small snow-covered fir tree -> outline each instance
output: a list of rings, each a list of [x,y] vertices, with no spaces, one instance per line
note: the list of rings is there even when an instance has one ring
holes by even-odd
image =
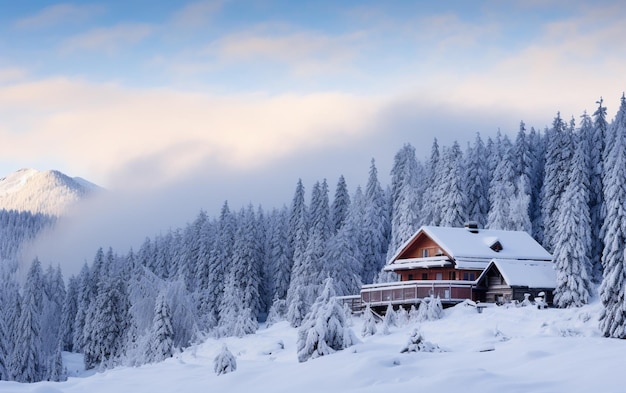
[[[414,323],[419,322],[419,312],[415,305],[411,305],[411,307],[408,313],[410,323]]]
[[[285,300],[276,298],[273,302],[271,307],[270,307],[266,321],[266,326],[269,327],[274,324],[278,322],[282,321],[286,319],[287,309],[287,304]]]
[[[409,322],[409,314],[407,310],[402,306],[400,306],[396,312],[396,317],[397,325],[400,326],[404,326],[408,324]]]
[[[441,300],[439,296],[435,297],[431,295],[430,301],[428,303],[428,320],[437,320],[442,318],[443,316],[443,308]]]
[[[219,354],[214,358],[214,370],[217,375],[227,374],[231,372],[236,371],[237,367],[236,359],[234,355],[230,351],[225,343],[224,343]]]
[[[342,307],[335,297],[333,280],[328,278],[320,295],[313,304],[303,323],[298,332],[297,347],[298,361],[302,362],[322,356],[328,355],[351,346],[356,342],[356,338],[350,328],[346,327],[345,315]]]
[[[363,325],[361,333],[363,337],[372,335],[376,335],[377,330],[375,317],[368,303],[364,309],[363,316]]]
[[[383,320],[382,328],[381,333],[386,335],[391,333],[389,329],[396,326],[397,319],[396,318],[396,314],[391,304],[389,304],[386,310]]]
[[[418,329],[414,329],[406,345],[402,348],[401,353],[418,352],[441,352],[440,348],[436,345],[429,342],[425,341],[422,335]]]

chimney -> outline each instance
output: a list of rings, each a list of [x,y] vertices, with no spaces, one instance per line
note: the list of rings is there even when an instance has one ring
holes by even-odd
[[[464,224],[465,229],[472,233],[477,233],[479,232],[478,223],[475,221],[469,221]]]

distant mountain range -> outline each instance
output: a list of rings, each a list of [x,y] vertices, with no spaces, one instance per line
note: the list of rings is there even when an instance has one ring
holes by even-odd
[[[33,169],[22,169],[0,179],[0,209],[14,210],[48,214],[57,216],[62,214],[70,207],[86,197],[104,189],[80,177],[70,177],[56,170],[40,171]]]

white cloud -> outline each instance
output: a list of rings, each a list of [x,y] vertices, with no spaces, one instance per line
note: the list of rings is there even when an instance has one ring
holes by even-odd
[[[62,4],[57,4],[46,7],[34,15],[20,19],[15,22],[15,27],[22,29],[34,29],[50,27],[66,23],[73,23],[85,21],[94,16],[103,12],[104,10],[102,6],[92,4],[90,5],[80,5],[64,3]]]
[[[7,68],[0,68],[0,84],[8,82],[15,82],[13,81],[21,80],[27,76],[27,72],[23,69],[18,67],[9,67]]]
[[[364,34],[360,32],[353,32],[348,34],[335,36],[311,31],[278,32],[271,32],[266,28],[261,27],[248,31],[236,33],[222,37],[210,44],[207,50],[208,54],[215,55],[222,63],[244,63],[252,61],[265,61],[281,63],[289,66],[294,74],[302,76],[323,73],[334,73],[341,72],[350,67],[353,59],[357,56],[359,48],[363,45]]]
[[[210,158],[221,165],[243,171],[265,165],[297,151],[333,145],[347,136],[366,132],[377,107],[375,99],[333,92],[309,94],[215,96],[167,89],[129,89],[113,85],[96,84],[66,79],[52,79],[0,88],[0,105],[6,113],[28,111],[31,120],[17,132],[10,128],[11,122],[5,118],[4,132],[0,131],[0,155],[6,158],[54,156],[98,174],[98,179],[119,175],[129,168],[143,168],[149,181],[166,181]],[[141,165],[146,159],[151,165]]]
[[[154,25],[139,23],[133,24],[120,24],[115,26],[102,28],[96,28],[80,34],[69,37],[62,45],[62,51],[66,53],[80,51],[102,51],[111,54],[120,50],[120,48],[134,45],[142,41],[151,35],[155,29]]]
[[[219,10],[222,6],[222,1],[218,0],[209,0],[207,1],[200,1],[191,3],[186,5],[175,13],[172,18],[172,21],[175,26],[179,28],[190,28],[201,27],[207,24],[211,19]]]

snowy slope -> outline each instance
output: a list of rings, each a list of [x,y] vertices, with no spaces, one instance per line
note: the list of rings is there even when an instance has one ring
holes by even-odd
[[[415,391],[500,393],[505,392],[624,392],[624,383],[619,369],[626,350],[626,341],[602,338],[597,331],[597,317],[600,307],[596,304],[574,310],[490,307],[479,315],[473,307],[462,305],[446,310],[443,320],[421,323],[420,328],[426,340],[438,345],[446,351],[439,353],[399,353],[415,325],[392,328],[390,335],[378,335],[362,338],[360,343],[346,350],[303,363],[298,363],[296,353],[296,331],[283,322],[244,338],[210,339],[165,362],[133,368],[123,367],[99,373],[76,371],[80,364],[75,354],[69,356],[68,371],[75,376],[62,383],[19,384],[14,382],[0,382],[0,391],[5,393],[32,392],[232,392],[293,392],[306,393],[329,392],[376,392]],[[218,376],[213,373],[213,359],[220,349],[223,341],[237,357],[238,369],[234,373]],[[360,336],[361,320],[355,317],[353,330]]]
[[[81,178],[72,178],[58,171],[38,171],[34,169],[22,169],[0,179],[0,208],[56,215],[61,215],[72,205],[90,194],[98,191],[100,187]]]

